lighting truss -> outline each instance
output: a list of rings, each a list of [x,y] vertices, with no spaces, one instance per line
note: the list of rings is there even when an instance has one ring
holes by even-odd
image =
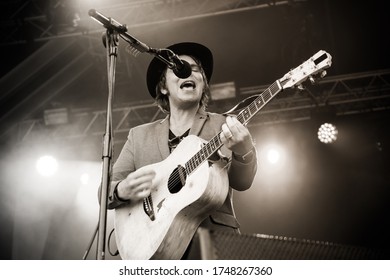
[[[287,90],[276,97],[256,116],[249,122],[249,127],[306,120],[310,119],[312,111],[325,106],[331,107],[337,116],[389,110],[390,108],[390,69],[386,70],[328,77],[320,81],[315,85],[310,85],[301,91],[295,90]],[[54,141],[64,141],[69,145],[73,144],[77,145],[87,139],[94,138],[100,139],[103,135],[106,112],[102,110],[98,111],[79,110],[69,112],[72,123],[65,125],[49,127],[45,126],[43,119],[26,120],[17,124],[9,132],[17,138],[13,140],[19,143],[37,141],[41,138],[50,139]],[[123,143],[126,139],[129,129],[137,125],[163,118],[164,114],[151,102],[142,104],[136,104],[115,108],[113,112],[115,143]],[[239,94],[237,98],[214,103],[210,105],[209,111],[224,112],[234,106],[239,100],[262,92],[268,85],[243,88],[239,89]]]

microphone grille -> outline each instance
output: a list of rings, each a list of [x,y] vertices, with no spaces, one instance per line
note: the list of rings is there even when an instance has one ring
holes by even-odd
[[[177,77],[181,78],[182,79],[188,78],[191,75],[192,71],[190,64],[187,61],[183,60],[182,59],[183,65],[180,69],[174,69],[173,71]]]

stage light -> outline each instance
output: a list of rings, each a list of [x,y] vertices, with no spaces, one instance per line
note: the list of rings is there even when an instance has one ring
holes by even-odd
[[[278,149],[274,148],[270,148],[267,153],[267,158],[268,162],[272,163],[270,164],[275,164],[279,161],[280,157],[280,151]]]
[[[325,123],[320,126],[320,127],[317,134],[318,135],[318,139],[323,143],[328,144],[335,142],[337,139],[338,131],[336,127],[332,124],[328,123]]]
[[[271,170],[275,170],[279,168],[283,163],[285,156],[283,149],[279,144],[273,143],[271,143],[266,145],[260,150],[262,150],[260,154],[264,155],[264,161],[262,161],[264,164],[263,168],[268,168]]]
[[[48,177],[53,175],[57,172],[58,168],[58,163],[56,159],[52,156],[48,155],[46,155],[39,158],[36,163],[36,168],[39,174],[43,176]]]

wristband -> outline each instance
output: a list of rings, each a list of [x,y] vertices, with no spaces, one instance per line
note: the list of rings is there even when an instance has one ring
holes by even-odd
[[[244,163],[248,163],[248,162],[252,161],[254,155],[255,149],[253,146],[250,151],[243,155],[238,155],[234,153],[233,154],[234,158],[240,162]]]
[[[115,186],[113,194],[114,198],[114,200],[116,200],[123,203],[128,202],[129,202],[129,200],[125,200],[120,198],[118,194],[118,189],[117,191],[119,183]]]

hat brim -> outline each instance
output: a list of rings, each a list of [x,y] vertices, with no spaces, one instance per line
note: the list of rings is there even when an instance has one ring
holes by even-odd
[[[200,61],[206,77],[207,81],[210,82],[213,70],[213,56],[210,50],[206,47],[198,43],[190,42],[183,42],[172,45],[166,48],[173,51],[177,55],[188,55],[194,57]],[[156,87],[160,80],[161,76],[167,67],[167,65],[159,59],[155,57],[151,61],[147,70],[147,86],[150,94],[154,99],[156,96]]]

